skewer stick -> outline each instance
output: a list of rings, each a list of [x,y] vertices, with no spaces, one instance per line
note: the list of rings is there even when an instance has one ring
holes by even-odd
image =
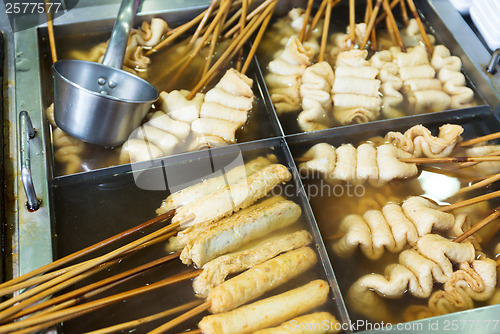
[[[332,5],[332,1],[328,0],[328,1],[325,14],[325,20],[324,20],[322,36],[321,40],[320,51],[318,59],[318,62],[322,62],[324,59],[329,30],[329,26],[331,18]]]
[[[276,0],[266,0],[249,14],[246,18],[247,22],[254,18],[257,15],[263,11],[268,7],[268,5],[275,1]],[[238,31],[240,27],[240,23],[238,23],[232,28],[227,32],[224,34],[223,38],[228,38],[233,35]]]
[[[59,318],[72,316],[70,319],[83,314],[93,311],[97,308],[103,307],[135,296],[185,280],[191,279],[197,276],[201,273],[201,270],[191,271],[192,272],[183,273],[167,278],[149,285],[127,291],[114,295],[66,309],[54,312],[38,317],[31,317],[24,320],[6,325],[0,326],[0,333],[11,333],[12,331],[35,325],[46,323]]]
[[[459,143],[457,146],[462,147],[470,146],[473,145],[491,140],[497,139],[500,138],[500,132],[495,132],[497,133],[492,133],[487,135],[475,138]]]
[[[143,273],[159,266],[180,256],[180,251],[150,262],[148,263],[113,276],[72,291],[46,301],[24,310],[14,316],[18,318],[38,311],[71,299],[74,299],[89,292],[100,288],[132,276]],[[7,319],[8,322],[11,319]]]
[[[194,49],[189,55],[189,56],[175,75],[170,81],[170,84],[174,84],[179,78],[182,74],[189,66],[205,45],[210,35],[223,17],[230,6],[230,0],[223,0],[215,17],[212,21],[203,35],[201,39]],[[215,40],[218,36],[214,36]]]
[[[206,74],[206,73],[210,67],[211,61],[215,51],[220,32],[223,26],[227,16],[230,6],[228,5],[224,13],[215,27],[215,28],[212,35],[212,40],[211,40],[209,52],[202,72],[202,76]],[[227,0],[230,5],[231,1],[232,0]],[[246,3],[246,0],[243,0],[243,3]]]
[[[359,49],[364,49],[371,35],[371,33],[374,27],[376,17],[377,17],[380,7],[382,3],[382,0],[377,0],[375,7],[372,13],[367,27],[366,32],[361,45]]]
[[[35,277],[8,287],[4,289],[5,295],[33,286],[37,285],[50,280],[60,275],[70,271],[78,267],[87,263],[92,260],[87,260],[87,261],[63,268],[54,272],[47,273],[43,275]],[[169,238],[172,234],[166,234],[166,235],[158,237],[135,248],[121,255],[118,260],[123,258],[134,253],[139,250],[150,246],[151,245],[164,241]]]
[[[371,17],[372,9],[373,5],[372,0],[367,0],[366,3],[365,15],[364,22],[365,24],[369,24],[368,23]]]
[[[2,319],[15,314],[27,306],[31,305],[31,300],[24,300],[27,298],[34,296],[38,294],[42,295],[48,292],[51,294],[57,292],[63,284],[59,284],[61,283],[83,273],[88,270],[100,265],[148,241],[152,240],[181,226],[182,222],[178,222],[169,225],[158,230],[130,243],[99,257],[94,259],[86,264],[78,267],[73,270],[40,285],[0,304],[0,309],[4,309],[0,314],[0,319]]]
[[[320,5],[320,6],[317,11],[311,22],[311,23],[304,37],[304,40],[308,40],[312,32],[315,28],[321,17],[322,17],[325,10],[327,3],[332,0],[323,0]]]
[[[183,55],[187,54],[188,50],[194,45],[205,25],[211,14],[213,10],[217,5],[219,1],[217,0],[212,0],[208,8],[205,12],[205,14],[199,24],[195,32],[188,43],[185,48],[185,53],[183,53]]]
[[[484,219],[477,223],[469,229],[459,236],[453,240],[453,241],[458,243],[463,241],[481,229],[497,219],[499,216],[500,218],[500,212],[498,207],[494,212]]]
[[[246,22],[247,10],[248,10],[247,1],[243,0],[242,5],[242,14],[240,17],[240,34],[243,33]],[[242,61],[243,55],[243,49],[240,49],[239,54],[237,58],[236,69],[241,72]],[[208,67],[207,67],[203,74],[205,74],[207,70],[208,72]]]
[[[52,15],[49,10],[50,9],[48,0],[44,0],[45,5],[45,9],[47,20],[48,34],[51,53],[52,61],[54,63],[58,60],[57,56],[54,33]]]
[[[393,27],[388,17],[386,16],[385,22],[386,24],[386,28],[388,32],[390,37],[391,37],[391,40],[394,45],[398,43],[397,41]]]
[[[271,12],[266,18],[263,23],[256,37],[248,54],[244,64],[241,71],[242,74],[245,74],[249,67],[251,63],[252,59],[255,54],[264,34],[271,19],[273,14],[273,12]]]
[[[409,6],[412,13],[412,14],[416,20],[417,23],[424,42],[430,53],[431,55],[433,52],[433,47],[426,32],[425,28],[419,16],[415,5],[413,0],[407,0]]]
[[[176,313],[185,311],[194,307],[200,304],[201,302],[199,299],[194,301],[156,314],[150,316],[119,324],[86,333],[87,334],[104,334],[113,333],[136,327],[143,324],[159,319],[169,316]]]
[[[356,28],[355,19],[355,0],[349,0],[349,15],[350,29],[350,33],[351,49],[354,48],[355,44],[355,32]]]
[[[484,201],[500,197],[500,191],[496,191],[491,193],[479,196],[466,200],[452,204],[440,207],[439,210],[443,212],[447,212],[460,208],[470,205],[478,203]]]
[[[60,323],[82,315],[86,313],[87,312],[82,311],[82,312],[68,316],[62,317],[59,318],[48,322],[33,326],[12,332],[9,334],[28,334],[37,333],[42,330],[45,329],[49,328]],[[96,310],[101,308],[103,307],[101,307],[94,309]]]
[[[136,277],[142,275],[142,272],[124,278],[120,280],[97,289],[93,290],[75,298],[61,303],[49,308],[47,308],[31,316],[33,318],[37,317],[70,307],[89,299],[94,296],[106,291],[120,284]]]
[[[309,0],[307,5],[306,10],[304,17],[304,21],[300,32],[299,37],[300,42],[303,42],[306,34],[307,27],[312,9],[312,8],[314,1],[315,0]]]
[[[224,25],[222,30],[224,31],[230,27],[232,27],[233,23],[235,23],[242,14],[242,8],[239,8],[233,15],[231,18],[226,21]],[[253,2],[253,0],[247,0],[247,7],[251,7],[250,6]],[[238,1],[234,2],[237,3]],[[245,16],[247,16],[246,14]]]
[[[409,163],[418,163],[416,164],[425,163],[446,163],[469,162],[481,162],[496,161],[500,161],[500,156],[481,156],[477,157],[454,157],[432,158],[405,158],[399,159],[400,162]]]
[[[385,12],[384,12],[380,14],[380,15],[377,19],[375,23],[375,25],[377,25],[381,23],[387,17],[387,13]],[[390,8],[393,9],[397,6],[400,0],[393,0],[390,4]]]
[[[481,188],[499,180],[500,180],[500,173],[495,175],[494,175],[487,178],[471,185],[460,189],[456,192],[455,196],[461,194],[474,190]]]
[[[409,20],[406,5],[405,0],[400,0],[401,11],[403,19],[403,20],[405,27],[407,27],[409,23]]]
[[[143,223],[95,244],[57,260],[21,276],[0,284],[0,296],[5,295],[4,288],[9,287],[18,283],[23,282],[31,278],[47,272],[90,253],[103,247],[111,244],[128,236],[171,218],[175,215],[175,208],[159,216],[149,220]]]
[[[482,246],[485,246],[491,242],[491,241],[497,234],[500,230],[500,224],[496,224],[489,233],[485,236],[484,237],[481,243]]]
[[[406,53],[406,49],[403,41],[398,27],[389,4],[388,0],[383,0],[383,3],[384,9],[387,14],[390,24],[391,24],[395,34],[397,42],[400,45],[401,51]]]
[[[211,303],[207,301],[207,302],[204,303],[196,307],[174,319],[155,329],[147,333],[150,334],[157,334],[164,333],[169,330],[173,328],[186,320],[201,313],[205,311],[210,307]]]
[[[262,22],[268,14],[274,11],[274,6],[270,6],[265,10],[263,14],[258,17],[253,18],[251,22],[245,27],[245,33],[237,36],[231,43],[217,61],[210,69],[207,73],[198,83],[195,87],[190,93],[187,97],[187,99],[192,99],[201,88],[205,86],[207,83],[215,74],[228,58],[232,57],[236,54],[237,50],[243,46],[246,41]],[[277,1],[273,0],[272,2]]]
[[[343,233],[337,233],[326,237],[325,239],[326,241],[330,241],[339,239],[345,235],[345,233],[341,232]]]

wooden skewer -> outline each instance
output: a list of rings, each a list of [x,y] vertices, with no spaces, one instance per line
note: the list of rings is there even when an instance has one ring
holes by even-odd
[[[406,5],[405,0],[400,0],[400,6],[403,19],[403,20],[405,27],[407,27],[409,23],[409,20]]]
[[[311,13],[314,0],[309,0],[308,2],[304,16],[304,21],[300,32],[299,37],[300,42],[303,42],[306,35],[307,27]]]
[[[484,246],[485,246],[490,243],[500,230],[500,224],[496,224],[492,229],[483,239],[481,245]]]
[[[375,7],[371,15],[366,31],[366,33],[361,44],[360,49],[364,49],[371,35],[371,33],[374,27],[376,17],[377,17],[380,7],[382,3],[382,0],[377,0]]]
[[[431,55],[433,52],[433,47],[426,32],[425,28],[419,16],[415,5],[413,0],[407,0],[409,6],[412,13],[412,14],[416,20],[417,23],[424,42],[430,53]]]
[[[245,25],[246,25],[246,18],[248,9],[247,2],[246,0],[243,0],[242,5],[242,13],[240,17],[240,34],[243,33]],[[240,49],[238,57],[237,56],[236,70],[241,72],[242,61],[243,55],[243,49]],[[208,71],[208,67],[207,67],[203,74],[204,74]]]
[[[339,239],[345,235],[345,233],[337,233],[326,237],[325,239],[326,241],[330,241]]]
[[[9,310],[16,309],[12,313],[5,317],[1,317],[0,323],[5,323],[23,316],[21,313],[24,308],[33,305],[37,302],[53,294],[53,289],[48,289],[28,298],[20,303],[21,306],[16,305],[11,307]],[[90,270],[84,273],[71,278],[65,281],[57,286],[57,290],[61,290],[91,276],[100,271],[110,267],[112,265],[119,261],[117,260],[108,262]],[[24,314],[24,315],[32,313],[30,310],[29,312]]]
[[[184,61],[181,67],[175,75],[170,81],[171,85],[176,83],[179,78],[199,53],[200,51],[205,45],[210,35],[215,29],[218,25],[219,22],[225,14],[228,9],[229,9],[231,0],[223,0],[219,9],[214,19],[212,20],[207,29],[193,51],[189,55],[186,61]],[[219,36],[214,35],[215,39]]]
[[[266,0],[249,14],[246,18],[247,22],[254,18],[257,15],[263,11],[268,7],[268,5],[275,1],[276,0]],[[228,38],[232,36],[239,30],[240,26],[239,22],[232,28],[222,36],[225,38]]]
[[[329,0],[328,1],[325,14],[325,18],[324,22],[322,35],[320,48],[320,52],[318,58],[318,62],[322,62],[324,59],[326,48],[327,40],[329,32],[329,26],[331,18],[332,6],[332,2],[333,1]]]
[[[452,241],[457,242],[461,242],[463,241],[481,229],[497,219],[500,215],[500,212],[498,207],[494,212],[487,217],[476,224],[459,236]]]
[[[500,180],[500,173],[495,175],[494,175],[487,178],[471,185],[460,189],[456,192],[455,196],[461,194],[474,190],[481,188],[499,180]]]
[[[134,268],[113,276],[72,291],[54,298],[52,298],[46,301],[24,310],[14,316],[18,318],[38,311],[43,309],[77,297],[91,291],[124,279],[125,278],[148,271],[180,256],[180,251],[150,262],[141,266]],[[11,320],[10,318],[5,321]],[[171,237],[174,234],[170,234]]]
[[[399,45],[400,45],[401,51],[406,53],[406,49],[403,41],[398,27],[389,4],[388,0],[383,0],[383,3],[384,9],[395,33],[396,39]]]
[[[207,302],[204,303],[196,307],[176,318],[153,330],[147,333],[150,334],[157,334],[164,333],[169,330],[188,319],[201,313],[205,311],[210,307],[211,303],[207,301]]]
[[[8,287],[4,288],[5,295],[33,286],[37,285],[50,280],[60,275],[70,271],[82,265],[87,263],[92,260],[87,260],[87,261],[63,268],[54,272],[47,273],[43,275],[35,277]],[[118,259],[122,259],[127,256],[151,245],[164,241],[172,235],[166,234],[166,235],[158,237],[135,248],[121,255]]]
[[[369,24],[368,23],[371,17],[373,4],[372,1],[373,0],[367,0],[366,3],[365,16],[364,20],[365,24]]]
[[[387,17],[387,13],[385,12],[384,12],[380,14],[380,15],[377,19],[375,23],[375,25],[377,25],[381,23]],[[390,5],[390,8],[393,9],[397,6],[400,0],[393,0]]]
[[[226,21],[224,25],[222,30],[225,31],[235,23],[241,16],[243,12],[243,8],[239,8],[232,16],[231,18]],[[247,12],[248,10],[248,9],[253,2],[253,0],[247,0]],[[245,17],[247,16],[245,13]],[[242,5],[243,7],[243,2]]]
[[[210,8],[208,8],[190,21],[176,28],[171,31],[172,32],[169,36],[159,43],[153,48],[145,53],[145,56],[148,56],[155,52],[156,52],[175,40],[180,36],[193,27],[203,19]]]
[[[54,33],[52,15],[49,10],[49,4],[48,0],[44,0],[45,5],[45,9],[47,20],[48,34],[51,53],[52,61],[54,63],[58,60],[57,56]]]
[[[320,5],[315,15],[312,20],[310,25],[304,37],[304,40],[308,40],[312,32],[315,28],[321,17],[322,17],[325,10],[327,3],[332,0],[323,0]]]
[[[200,300],[195,300],[195,301],[164,311],[153,315],[127,322],[104,328],[86,333],[87,334],[104,334],[113,333],[124,330],[134,328],[143,324],[159,319],[169,316],[176,313],[185,311],[194,307],[198,305],[203,301]]]
[[[405,163],[418,163],[416,164],[425,163],[446,163],[469,162],[479,162],[496,161],[500,161],[500,156],[481,156],[477,157],[454,157],[432,158],[403,158],[398,160]]]
[[[355,44],[356,44],[355,39],[356,26],[355,21],[355,0],[349,0],[349,15],[350,29],[350,33],[351,49],[354,48]]]
[[[86,314],[87,312],[83,311],[82,312],[74,314],[69,316],[61,317],[51,321],[44,323],[19,330],[9,333],[11,334],[28,334],[37,333],[42,330],[53,326],[70,319]],[[103,307],[99,307],[95,309],[93,310],[96,310],[101,308]]]
[[[134,289],[87,303],[51,313],[38,317],[31,317],[24,320],[6,325],[0,326],[0,333],[7,333],[27,327],[44,323],[63,317],[81,315],[92,311],[98,308],[102,307],[151,291],[185,280],[194,278],[200,274],[202,270],[190,271],[192,272],[183,273],[167,278],[149,285]]]
[[[478,203],[484,201],[500,197],[500,191],[496,191],[488,194],[483,195],[479,196],[466,200],[452,204],[440,207],[439,210],[443,212],[447,212],[460,208],[470,205]]]
[[[100,265],[146,242],[154,239],[159,236],[169,232],[181,226],[182,222],[179,222],[171,224],[145,236],[128,244],[99,257],[94,259],[87,264],[79,266],[71,271],[61,275],[34,288],[23,293],[0,304],[0,309],[4,309],[0,313],[0,319],[13,315],[31,304],[31,300],[24,300],[36,295],[49,295],[59,291],[59,288],[65,284],[59,284],[61,283],[83,273],[88,270]]]
[[[394,45],[399,43],[398,42],[393,28],[393,27],[388,17],[386,16],[385,22],[386,24],[386,28],[388,32],[390,37],[391,37],[391,40]]]
[[[272,17],[274,11],[270,11],[272,12],[267,16],[262,25],[253,43],[246,60],[242,68],[241,73],[245,75],[251,63],[252,59],[256,52],[269,23]],[[275,4],[272,6],[275,6],[276,2]]]
[[[492,133],[487,135],[475,138],[459,143],[457,146],[462,147],[470,146],[476,144],[500,138],[500,132],[495,132],[497,133]]]
[[[16,278],[0,284],[0,296],[5,295],[4,288],[9,287],[18,283],[23,282],[33,277],[43,274],[47,272],[79,258],[103,247],[111,244],[128,236],[145,229],[146,228],[169,219],[175,215],[175,209],[167,212],[159,216],[149,220],[141,224],[111,237],[93,245],[64,257]]]
[[[266,8],[263,14],[257,17],[253,18],[251,22],[245,27],[245,33],[237,36],[227,48],[217,61],[210,69],[207,73],[198,83],[195,87],[190,93],[187,97],[187,99],[192,99],[201,88],[205,86],[209,80],[213,77],[220,67],[225,63],[227,59],[232,57],[236,54],[237,50],[243,46],[246,41],[262,22],[268,14],[274,10],[274,6],[269,6],[271,7]],[[278,1],[274,0],[271,2]]]
[[[500,258],[496,260],[496,266],[499,267],[500,267]]]
[[[205,75],[210,67],[211,61],[214,54],[217,43],[219,36],[221,30],[227,17],[228,11],[230,7],[231,0],[228,0],[228,6],[224,7],[226,8],[222,16],[219,21],[216,25],[212,35],[212,39],[210,45],[209,53],[208,53],[204,67],[202,72],[202,76]],[[246,3],[246,0],[243,0],[243,3]]]
[[[210,16],[211,16],[212,12],[217,5],[219,1],[217,0],[212,0],[208,8],[205,12],[205,14],[199,24],[195,32],[189,41],[185,48],[185,52],[181,55],[183,56],[189,52],[190,48],[194,45],[202,31],[205,26],[206,23]]]

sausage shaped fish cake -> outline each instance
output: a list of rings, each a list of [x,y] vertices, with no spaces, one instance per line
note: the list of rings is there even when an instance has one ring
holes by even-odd
[[[296,221],[300,217],[301,213],[300,206],[291,201],[281,201],[267,208],[259,208],[249,213],[241,219],[225,224],[202,236],[193,242],[187,245],[183,250],[180,257],[183,263],[187,264],[194,263],[199,267],[212,260],[218,256],[238,249],[243,245],[266,235],[271,232],[290,225]]]
[[[271,238],[250,249],[221,256],[205,264],[202,273],[193,280],[193,289],[198,297],[207,297],[210,290],[214,287],[222,284],[228,275],[238,273],[264,262],[276,256],[281,253],[306,246],[312,242],[312,237],[310,233],[304,230],[299,231],[275,238]]]
[[[276,186],[291,179],[291,174],[285,166],[280,164],[273,164],[252,175],[233,184],[224,186],[211,194],[200,200],[183,206],[177,209],[176,214],[172,219],[172,223],[181,223],[183,228],[190,226],[217,221],[243,208],[245,208],[264,196]]]
[[[257,265],[242,273],[228,280],[211,290],[207,299],[211,304],[209,311],[215,314],[229,311],[238,307],[261,296],[265,293],[285,283],[313,267],[317,262],[317,257],[315,252],[309,247],[304,247],[287,252],[265,262]]]
[[[200,322],[198,326],[204,334],[231,334],[238,333],[240,334],[251,333],[257,330],[281,324],[282,322],[305,313],[326,303],[329,291],[329,286],[327,282],[323,280],[315,280],[307,284],[298,288],[256,302],[236,309],[229,312],[206,316]]]

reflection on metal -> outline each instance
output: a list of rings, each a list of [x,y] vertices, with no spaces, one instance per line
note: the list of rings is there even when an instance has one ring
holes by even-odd
[[[490,74],[494,74],[497,72],[497,68],[499,64],[500,58],[500,48],[499,48],[495,50],[486,69]]]
[[[30,140],[36,136],[36,132],[32,124],[31,120],[27,111],[23,110],[19,115],[20,150],[21,166],[21,172],[22,180],[27,199],[27,208],[31,211],[35,211],[39,209],[41,202],[37,197],[32,178],[30,159]]]

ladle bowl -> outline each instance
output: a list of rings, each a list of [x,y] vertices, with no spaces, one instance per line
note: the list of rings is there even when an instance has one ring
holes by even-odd
[[[119,11],[102,64],[78,60],[60,60],[54,63],[52,67],[54,75],[54,116],[57,126],[70,135],[86,142],[106,146],[117,146],[122,144],[139,125],[153,103],[159,97],[156,89],[146,81],[132,74],[121,69],[132,23],[140,0],[123,0],[120,7]]]

